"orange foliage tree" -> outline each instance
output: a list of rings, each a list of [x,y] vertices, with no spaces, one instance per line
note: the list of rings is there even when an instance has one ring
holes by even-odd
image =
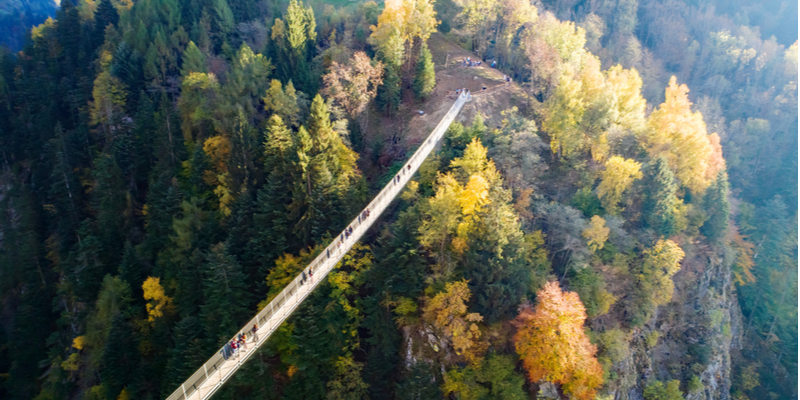
[[[597,348],[590,343],[583,330],[586,314],[585,309],[577,294],[573,292],[563,292],[556,282],[548,282],[537,295],[538,303],[534,309],[525,305],[513,323],[519,328],[514,337],[516,350],[531,381],[536,382],[543,379],[563,385],[564,392],[575,398],[582,399],[594,399],[597,388],[603,384],[603,370],[596,357]]]

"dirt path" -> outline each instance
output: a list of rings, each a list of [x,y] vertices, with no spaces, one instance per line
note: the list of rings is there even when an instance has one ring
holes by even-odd
[[[449,41],[441,33],[434,33],[428,42],[436,68],[437,84],[430,98],[417,107],[425,113],[414,115],[408,123],[404,138],[404,144],[407,148],[415,146],[429,134],[454,101],[456,89],[467,88],[473,95],[473,100],[465,105],[457,121],[469,124],[479,111],[490,128],[497,127],[502,119],[501,112],[514,106],[525,106],[526,97],[523,91],[514,83],[505,83],[503,79],[504,74],[499,70],[492,68],[484,61],[481,66],[471,67],[463,66],[462,61],[467,57],[474,57],[474,54]],[[486,87],[485,93],[482,87]]]
[[[473,100],[465,104],[456,121],[466,124],[471,123],[476,113],[481,113],[488,128],[498,127],[503,119],[501,112],[515,106],[522,108],[528,107],[526,94],[514,83],[504,83],[502,71],[492,68],[485,63],[477,67],[466,67],[461,62],[467,57],[474,57],[473,53],[464,49],[437,32],[430,37],[428,44],[435,64],[437,83],[429,99],[420,103],[415,103],[410,99],[406,99],[397,112],[390,117],[375,114],[370,122],[370,129],[364,135],[364,144],[358,166],[368,178],[370,185],[374,187],[390,165],[397,161],[404,161],[410,150],[414,150],[430,133],[446,113],[455,100],[455,89],[466,88],[472,92]]]

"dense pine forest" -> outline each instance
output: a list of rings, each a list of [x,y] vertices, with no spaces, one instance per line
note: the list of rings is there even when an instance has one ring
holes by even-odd
[[[402,194],[307,300],[213,398],[252,399],[798,399],[797,231],[798,91],[797,3],[791,2],[656,0],[331,0],[62,0],[55,15],[18,37],[35,12],[4,14],[0,36],[0,164],[0,399],[161,399],[169,395],[303,269],[397,172],[454,101],[454,90],[468,87],[474,95]]]

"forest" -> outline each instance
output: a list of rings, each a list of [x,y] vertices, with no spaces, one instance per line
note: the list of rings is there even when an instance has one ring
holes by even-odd
[[[453,90],[468,87],[474,96],[401,194],[313,293],[213,398],[220,399],[572,399],[625,400],[798,399],[798,164],[798,80],[797,3],[792,1],[624,0],[62,0],[53,17],[28,27],[44,10],[0,14],[0,163],[0,399],[122,400],[166,398],[314,259],[396,174],[454,101]]]

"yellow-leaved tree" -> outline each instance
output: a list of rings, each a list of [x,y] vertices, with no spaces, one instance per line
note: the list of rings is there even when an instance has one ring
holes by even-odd
[[[703,193],[720,171],[724,168],[718,136],[714,133],[708,136],[701,112],[692,112],[688,94],[689,88],[684,84],[678,86],[676,77],[673,75],[666,90],[666,99],[648,118],[648,134],[644,136],[645,147],[652,158],[663,155],[676,176],[682,184],[696,194]]]
[[[585,309],[577,294],[573,292],[563,292],[557,282],[548,282],[538,294],[536,307],[524,306],[514,322],[518,329],[514,337],[514,344],[531,383],[545,380],[562,385],[564,392],[574,398],[585,400],[594,399],[597,388],[603,384],[603,370],[596,357],[597,348],[591,344],[584,331]]]
[[[423,319],[448,340],[457,354],[464,356],[469,362],[478,362],[486,347],[485,343],[480,341],[481,333],[477,323],[482,321],[483,317],[477,313],[469,313],[466,304],[472,295],[466,280],[447,283],[444,291],[429,299],[423,310]]]
[[[163,288],[160,283],[160,278],[148,277],[144,282],[142,286],[143,292],[143,296],[147,303],[146,307],[148,315],[148,321],[152,323],[156,320],[170,314],[174,311],[173,299],[167,296]]]
[[[376,48],[386,62],[396,66],[403,64],[405,57],[416,40],[424,43],[436,29],[439,22],[435,19],[436,13],[434,9],[432,0],[387,0],[383,11],[379,17],[377,26],[371,26],[372,34],[367,41]]]
[[[215,187],[214,192],[218,197],[220,204],[220,211],[226,216],[231,215],[231,210],[229,206],[233,201],[232,189],[228,171],[228,161],[230,157],[231,149],[231,143],[229,139],[222,135],[216,135],[206,139],[203,145],[204,153],[210,158],[212,169],[204,171],[204,179],[207,184]]]
[[[635,161],[618,156],[613,156],[606,161],[605,165],[606,169],[601,173],[601,182],[597,188],[598,196],[603,207],[610,213],[616,213],[618,209],[617,205],[622,198],[623,192],[631,187],[635,179],[641,179],[640,163]]]
[[[642,291],[652,296],[653,301],[655,305],[666,305],[671,299],[674,288],[672,277],[680,270],[680,261],[684,258],[685,254],[677,244],[671,240],[659,240],[654,247],[649,249],[644,252],[644,258],[641,269],[637,275]]]
[[[582,236],[587,239],[587,243],[591,251],[594,252],[603,248],[605,243],[607,240],[611,229],[605,226],[605,219],[596,215],[591,218],[589,227],[582,232]]]

